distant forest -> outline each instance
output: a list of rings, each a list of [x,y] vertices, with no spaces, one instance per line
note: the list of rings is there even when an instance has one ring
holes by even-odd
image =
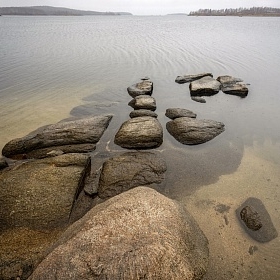
[[[188,15],[193,16],[280,16],[280,9],[278,8],[264,7],[254,7],[250,8],[243,8],[231,9],[233,8],[225,9],[214,10],[210,9],[201,9],[197,11],[193,11]]]

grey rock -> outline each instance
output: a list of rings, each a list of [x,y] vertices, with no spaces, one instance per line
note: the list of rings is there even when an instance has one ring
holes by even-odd
[[[66,154],[60,156],[26,162],[21,163],[3,170],[0,175],[1,188],[0,189],[0,229],[19,227],[27,227],[33,229],[46,229],[66,226],[68,222],[75,199],[83,187],[84,180],[90,170],[90,156],[81,154]]]
[[[158,147],[162,144],[163,140],[163,130],[161,125],[157,119],[152,117],[146,117],[141,117],[133,118],[123,123],[118,131],[115,136],[114,142],[118,145],[124,148],[131,149],[143,149],[154,148]]]
[[[211,140],[220,134],[224,131],[224,125],[223,123],[211,120],[200,120],[189,118],[184,117],[182,118],[178,118],[174,120],[167,123],[166,127],[169,133],[178,141],[183,144],[190,145],[195,145],[204,143]]]
[[[18,159],[25,158],[36,157],[36,153],[35,150],[40,150],[39,157],[43,157],[44,152],[47,155],[50,151],[57,149],[61,150],[65,153],[70,152],[85,152],[95,148],[95,145],[100,139],[112,119],[112,115],[108,115],[106,116],[93,116],[77,120],[68,121],[46,126],[35,131],[24,137],[12,140],[5,145],[2,151],[2,154],[7,157]],[[75,149],[75,145],[77,145],[77,150]]]
[[[222,89],[223,92],[227,94],[236,95],[242,97],[246,97],[248,94],[248,87],[244,84],[242,84],[243,80],[239,78],[237,78],[230,76],[226,75],[224,76],[220,76],[216,79],[222,84],[221,90]]]
[[[190,91],[192,96],[206,96],[213,95],[219,92],[219,91],[221,87],[221,83],[209,76],[207,76],[198,80],[191,82],[189,88],[190,86]]]
[[[167,109],[165,114],[168,118],[173,119],[179,118],[182,117],[196,118],[197,115],[191,111],[186,109],[180,108],[171,108]]]
[[[191,96],[191,99],[196,102],[202,103],[206,103],[206,100],[204,98],[197,96]]]
[[[268,242],[274,239],[278,236],[278,233],[274,226],[270,216],[264,205],[261,200],[253,197],[249,197],[236,211],[236,214],[240,222],[243,226],[245,230],[252,238],[261,243]]]
[[[207,76],[213,77],[212,73],[203,73],[194,75],[189,75],[177,76],[177,79],[176,77],[175,82],[181,84],[194,81],[195,80],[197,80]]]
[[[142,95],[151,95],[153,90],[153,83],[148,79],[143,79],[142,81],[131,86],[127,88],[127,90],[130,96],[134,98],[137,96]]]
[[[144,116],[148,116],[156,118],[159,116],[154,112],[150,110],[142,109],[138,109],[140,110],[134,110],[130,113],[129,117],[130,115],[130,118],[140,117]]]
[[[0,157],[0,170],[4,169],[4,168],[8,167],[8,164],[5,159],[6,158]]]
[[[137,110],[140,109],[145,109],[153,111],[157,110],[156,109],[156,100],[152,97],[145,95],[139,95],[141,96],[137,96],[128,103],[128,105]]]
[[[154,184],[160,184],[164,179],[164,174],[167,168],[164,159],[159,155],[155,153],[147,152],[129,152],[117,156],[110,159],[104,163],[102,168],[101,175],[99,180],[98,195],[100,198],[107,199],[114,196],[133,188],[139,186],[148,186]]]
[[[72,225],[63,235],[52,251],[39,265],[29,279],[34,280],[42,279],[46,280],[55,279],[112,279],[116,280],[149,279],[198,280],[203,278],[207,268],[209,256],[207,239],[190,214],[177,202],[166,197],[149,188],[139,187],[124,193],[96,206],[81,219]]]

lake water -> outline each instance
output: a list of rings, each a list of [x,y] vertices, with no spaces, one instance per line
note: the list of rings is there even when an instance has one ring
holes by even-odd
[[[95,114],[114,113],[114,117],[95,153],[104,151],[108,141],[110,150],[123,150],[113,144],[114,135],[122,122],[128,119],[131,109],[127,104],[131,99],[125,89],[147,75],[154,83],[154,96],[157,101],[158,118],[164,128],[164,142],[158,149],[166,159],[168,167],[164,189],[165,194],[181,201],[193,215],[209,240],[210,258],[209,270],[204,279],[280,279],[280,237],[263,244],[256,242],[245,233],[237,220],[235,210],[250,196],[260,198],[269,212],[276,229],[280,232],[280,115],[279,111],[280,97],[279,73],[280,69],[280,18],[211,17],[163,16],[147,17],[0,17],[0,132],[0,149],[11,139],[23,136],[40,126],[56,122],[71,116],[82,116],[91,113]],[[168,120],[164,115],[166,109],[172,107],[187,108],[197,113],[199,119],[206,118],[224,122],[226,131],[206,144],[195,146],[185,146],[175,141],[165,129],[165,125]],[[207,104],[196,103],[190,99],[188,84],[180,85],[174,82],[177,75],[201,73],[212,72],[214,76],[231,75],[242,78],[245,82],[250,84],[247,98],[226,95],[221,92],[214,96],[206,98]],[[221,213],[221,204],[227,210]]]

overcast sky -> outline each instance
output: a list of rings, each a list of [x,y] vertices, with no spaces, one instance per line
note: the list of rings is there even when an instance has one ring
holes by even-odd
[[[99,11],[103,12],[110,11],[116,12],[119,11],[131,12],[135,15],[162,15],[172,13],[188,13],[191,11],[197,10],[201,8],[209,8],[213,9],[247,7],[260,6],[275,7],[280,8],[280,0],[0,0],[0,7],[19,6],[40,6],[45,5],[50,6],[63,7],[86,10]]]

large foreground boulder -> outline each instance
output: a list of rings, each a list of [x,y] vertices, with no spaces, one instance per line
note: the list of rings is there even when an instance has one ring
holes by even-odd
[[[91,151],[95,149],[95,145],[100,139],[112,119],[112,115],[108,115],[104,116],[93,116],[76,120],[61,122],[51,125],[46,126],[35,131],[24,137],[12,140],[5,145],[2,151],[2,154],[7,157],[19,159],[26,158],[40,158],[48,156],[48,153],[54,150],[59,150],[65,153],[86,152]]]
[[[83,187],[84,180],[86,176],[90,171],[90,156],[81,154],[66,154],[60,156],[26,162],[2,170],[0,174],[0,181],[1,185],[0,192],[0,230],[3,229],[17,227],[26,227],[34,229],[48,229],[58,227],[62,227],[68,224],[73,204],[78,194]]]
[[[147,186],[156,184],[160,184],[164,179],[164,174],[167,168],[164,160],[159,154],[148,152],[128,152],[112,158],[105,162],[103,165],[99,181],[98,194],[99,197],[105,199],[112,197],[130,189],[139,186]]]
[[[212,73],[200,73],[202,74],[189,75],[177,76],[175,80],[175,82],[181,84],[194,81],[195,80],[197,80],[207,76],[213,77]]]
[[[261,200],[253,197],[249,197],[236,211],[236,213],[239,220],[248,234],[254,239],[259,242],[268,242],[272,240],[278,236],[278,233],[274,226],[269,214]]]
[[[207,267],[208,259],[208,241],[192,217],[176,202],[164,196],[149,188],[138,187],[113,198],[95,207],[80,220],[73,224],[66,232],[53,250],[36,269],[29,279],[34,280],[42,279],[47,280],[54,279],[58,280],[67,279],[104,279],[125,280],[138,279],[185,280],[202,279]]]
[[[190,145],[195,145],[204,143],[211,140],[217,136],[224,131],[224,125],[223,123],[211,120],[199,120],[191,118],[184,117],[168,122],[166,125],[168,132],[178,141],[183,144]]]
[[[197,80],[191,82],[189,88],[190,88],[190,92],[192,96],[208,96],[213,95],[219,92],[221,85],[221,83],[213,78],[209,76],[207,76]]]
[[[133,85],[127,88],[127,90],[130,96],[134,98],[137,96],[142,95],[151,95],[153,90],[153,84],[149,79],[145,79],[140,82]]]
[[[114,140],[116,144],[124,148],[131,149],[147,149],[159,147],[163,141],[163,130],[161,125],[157,119],[153,117],[141,117],[133,118],[123,123],[118,131],[115,136]]]
[[[141,96],[137,96],[127,104],[136,110],[140,109],[144,109],[154,111],[156,110],[156,101],[153,97],[145,95],[139,95]]]

